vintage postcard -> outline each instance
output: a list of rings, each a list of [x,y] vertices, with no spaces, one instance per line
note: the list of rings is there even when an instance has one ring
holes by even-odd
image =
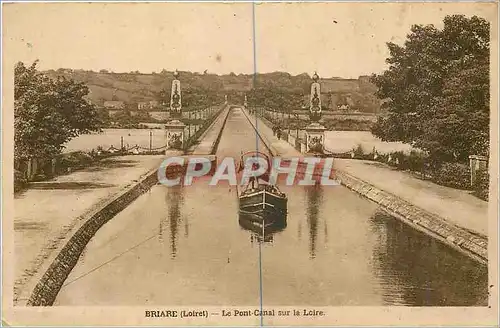
[[[2,325],[12,326],[498,326],[498,2],[224,2],[90,2],[14,3],[2,3]]]

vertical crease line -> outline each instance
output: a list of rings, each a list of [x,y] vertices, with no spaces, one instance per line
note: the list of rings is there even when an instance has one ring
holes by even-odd
[[[256,87],[257,68],[256,45],[256,30],[255,7],[255,2],[252,2],[252,28],[253,36],[252,41],[253,39],[253,64],[254,68],[253,81],[253,89],[255,93]],[[260,326],[263,327],[263,287],[262,264],[262,247],[263,237],[262,240],[259,244],[258,242],[259,252],[259,280],[260,312]],[[258,132],[258,123],[257,116],[254,112],[255,118],[255,128],[256,148],[257,153],[258,151],[258,145],[259,141]]]

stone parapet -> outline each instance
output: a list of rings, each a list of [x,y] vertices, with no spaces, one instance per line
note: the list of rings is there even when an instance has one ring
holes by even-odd
[[[380,205],[380,207],[394,217],[419,230],[464,254],[482,264],[486,265],[488,261],[488,241],[487,237],[470,232],[463,228],[457,226],[406,201],[392,194],[377,188],[372,185],[349,174],[341,171],[336,171],[336,177],[340,179],[343,185],[363,196]]]
[[[99,206],[96,210],[81,218],[82,224],[75,228],[68,238],[63,244],[61,248],[54,252],[56,254],[55,258],[48,259],[49,267],[44,271],[42,276],[35,280],[36,285],[27,299],[20,299],[20,305],[35,306],[51,306],[54,302],[58,293],[67,277],[77,263],[80,256],[89,241],[102,226],[142,194],[148,190],[158,182],[157,173],[157,168],[155,168],[137,182],[123,190]]]

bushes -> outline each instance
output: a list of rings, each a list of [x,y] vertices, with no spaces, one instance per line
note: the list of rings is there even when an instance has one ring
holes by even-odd
[[[365,153],[361,144],[356,145],[349,153],[343,154],[336,154],[336,157],[343,158],[348,158],[368,160],[373,160],[378,162],[385,163],[400,170],[408,170],[418,172],[422,172],[425,167],[425,163],[428,161],[428,157],[425,153],[413,150],[408,155],[402,151],[397,151],[385,154],[378,153],[374,146],[373,150],[369,153]]]
[[[380,156],[379,161],[383,161],[388,162],[388,164],[400,170],[408,170],[414,172],[418,172],[423,173],[423,172],[428,161],[428,157],[425,153],[413,150],[409,154],[399,151],[393,152],[386,156]],[[389,162],[389,158],[391,159]]]
[[[415,172],[420,173],[424,178],[426,173],[434,183],[454,188],[470,190],[470,169],[468,165],[457,163],[443,163],[440,165],[432,165],[429,157],[426,153],[414,150],[407,154],[401,151],[392,152],[388,154],[378,154],[375,149],[369,154],[364,153],[360,144],[350,152],[350,156],[338,156],[338,157],[359,159],[370,160],[374,160],[383,163],[400,170]],[[485,182],[481,180],[477,188],[477,193],[483,195],[488,193],[487,188],[489,188],[484,186]],[[480,190],[486,190],[485,192]]]
[[[388,164],[400,170],[404,170],[408,169],[407,164],[406,155],[401,151],[397,151],[395,152],[391,152],[388,157]]]
[[[477,171],[475,181],[472,187],[470,183],[471,174],[469,165],[457,162],[453,163],[449,162],[440,163],[435,160],[434,161],[424,152],[413,150],[408,154],[401,151],[393,152],[386,154],[378,154],[375,149],[369,153],[365,153],[359,143],[358,146],[353,148],[350,152],[333,155],[337,158],[343,158],[367,160],[372,160],[383,163],[400,170],[420,173],[420,177],[424,179],[428,179],[437,184],[457,189],[468,190],[473,190],[472,194],[481,199],[487,201],[489,192],[489,175],[487,169]]]
[[[67,171],[68,168],[75,169],[80,169],[86,167],[90,165],[94,162],[94,158],[89,154],[82,151],[79,151],[60,155],[58,159],[58,170],[62,169],[63,171]]]
[[[470,189],[470,169],[468,165],[457,163],[443,163],[440,167],[433,170],[432,175],[432,181],[438,184],[454,188],[461,189]]]
[[[396,152],[390,153],[387,157],[381,156],[377,159],[380,161],[388,162],[389,165],[395,167],[399,170],[408,170],[412,172],[419,172],[423,175],[427,172],[434,183],[445,186],[460,189],[470,190],[470,169],[468,165],[460,163],[442,163],[439,165],[432,165],[427,154],[413,150],[408,154],[401,152]]]
[[[374,152],[369,153],[365,153],[361,144],[359,144],[355,147],[353,147],[351,151],[346,153],[335,154],[335,157],[340,158],[360,159],[363,160],[374,160]]]
[[[23,173],[21,171],[15,170],[14,173],[14,192],[18,192],[26,187],[27,183],[27,180]]]
[[[184,147],[185,150],[190,148],[192,146],[199,141],[200,136],[206,131],[219,115],[222,110],[218,110],[220,111],[215,115],[213,115],[205,120],[197,120],[196,122],[202,126],[185,142]]]
[[[487,170],[477,170],[476,175],[474,183],[472,187],[473,189],[473,194],[477,197],[483,200],[488,201],[489,191],[489,174]]]
[[[366,121],[350,119],[325,119],[324,123],[325,127],[329,130],[355,131],[370,131],[372,125],[372,121]]]
[[[354,158],[363,158],[364,156],[364,152],[362,147],[359,143],[355,149],[353,149]]]
[[[411,150],[409,155],[407,158],[407,162],[408,168],[410,171],[419,172],[423,172],[425,168],[425,165],[428,160],[428,156],[425,153],[416,151],[415,150]]]

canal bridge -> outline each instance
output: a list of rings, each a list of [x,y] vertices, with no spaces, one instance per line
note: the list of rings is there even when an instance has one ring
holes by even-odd
[[[258,305],[261,300],[264,305],[306,305],[324,306],[347,305],[484,305],[487,288],[486,267],[382,211],[376,203],[343,186],[279,186],[289,197],[287,226],[261,239],[258,233],[241,226],[238,221],[237,189],[227,184],[212,186],[196,183],[191,186],[168,187],[158,184],[148,184],[148,188],[95,232],[75,265],[54,296],[53,305],[245,305]],[[273,139],[273,135],[241,106],[226,106],[189,154],[194,155],[214,154],[218,157],[239,157],[242,152],[258,149],[270,155],[281,154],[290,156],[300,154],[297,150]]]

